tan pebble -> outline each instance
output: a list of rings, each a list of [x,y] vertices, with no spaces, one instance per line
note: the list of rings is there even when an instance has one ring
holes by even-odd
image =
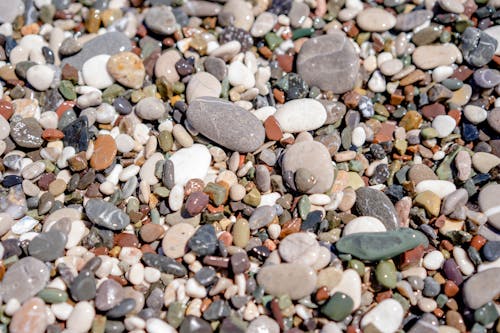
[[[24,303],[20,309],[15,313],[9,326],[10,332],[15,333],[43,333],[48,325],[48,321],[46,307],[44,302],[39,298],[34,297],[30,299]]]
[[[141,59],[135,54],[131,52],[121,52],[110,57],[107,63],[107,69],[110,75],[117,81],[121,84],[129,88],[138,89],[142,86],[144,79],[146,73],[144,65]]]

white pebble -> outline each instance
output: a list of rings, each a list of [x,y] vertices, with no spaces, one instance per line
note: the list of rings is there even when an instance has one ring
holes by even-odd
[[[366,133],[364,129],[360,126],[357,126],[352,132],[352,144],[356,146],[357,147],[362,147],[366,140]]]
[[[431,270],[437,270],[441,268],[444,263],[445,259],[443,255],[440,251],[434,250],[425,255],[424,259],[423,260],[423,265],[426,269]]]
[[[463,274],[467,276],[471,275],[474,271],[475,269],[473,264],[469,258],[465,250],[459,246],[455,246],[453,250],[453,255],[455,260]]]
[[[446,79],[450,77],[453,73],[454,71],[453,67],[449,66],[437,66],[432,72],[432,77],[434,82],[441,82]]]
[[[76,304],[71,314],[67,320],[66,324],[66,328],[74,332],[83,333],[89,331],[92,326],[93,321],[95,316],[95,311],[94,307],[91,303],[86,301],[83,301]]]
[[[187,280],[186,287],[186,295],[190,297],[197,298],[202,298],[206,297],[207,293],[207,292],[204,286],[199,283],[198,281],[193,278],[191,278]]]
[[[228,70],[228,80],[232,86],[243,86],[246,90],[255,86],[255,78],[251,70],[240,61],[235,61],[229,65]]]
[[[106,54],[102,54],[93,57],[89,59],[83,64],[82,71],[83,78],[86,84],[92,87],[99,89],[104,89],[112,85],[114,81],[107,71],[107,62],[111,56]]]
[[[164,321],[160,319],[156,318],[149,318],[146,323],[146,331],[149,333],[175,333],[177,332],[174,328]]]
[[[456,127],[456,123],[455,119],[450,116],[446,115],[437,115],[432,122],[432,127],[437,130],[439,138],[443,138],[451,134],[455,128]]]
[[[184,196],[184,189],[182,185],[176,184],[172,189],[170,193],[168,201],[169,205],[169,206],[173,211],[177,211],[181,209],[182,207],[183,200]]]
[[[472,123],[474,124],[478,124],[487,119],[488,113],[486,110],[478,106],[472,105],[466,105],[464,109],[464,114],[467,119],[468,120]]]
[[[52,68],[46,65],[34,65],[28,69],[26,73],[26,77],[31,86],[40,91],[44,91],[49,88],[54,78],[55,72]]]

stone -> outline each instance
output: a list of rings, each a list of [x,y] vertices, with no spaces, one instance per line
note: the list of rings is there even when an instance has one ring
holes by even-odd
[[[423,191],[416,196],[414,200],[415,204],[425,209],[429,215],[434,216],[438,216],[440,211],[441,201],[440,197],[438,195],[431,191]]]
[[[456,61],[461,58],[460,50],[453,44],[447,43],[445,44],[429,45],[425,45],[417,47],[414,52],[412,56],[413,63],[418,67],[425,70],[429,69],[433,69],[439,66],[445,66],[453,64]]]
[[[395,333],[398,329],[402,323],[404,315],[404,310],[400,303],[394,299],[385,299],[363,316],[361,322],[361,326],[365,331],[369,326],[374,327],[378,332],[383,333]]]
[[[185,3],[182,7],[183,10],[187,15],[192,16],[202,17],[211,16],[216,16],[220,12],[222,8],[219,4],[201,0],[195,0],[197,1],[192,1]]]
[[[177,29],[177,25],[176,18],[173,13],[171,7],[163,5],[157,6],[151,8],[147,13],[144,20],[148,28],[155,33],[162,35],[170,35],[174,33]]]
[[[426,247],[428,243],[426,236],[418,231],[406,228],[400,228],[400,229],[383,232],[356,233],[341,238],[336,244],[337,250],[344,253],[348,253],[360,259],[374,261],[392,258],[406,251],[414,248],[422,244]]]
[[[329,90],[337,94],[345,93],[353,88],[359,68],[359,60],[354,48],[346,36],[341,32],[334,32],[334,33],[322,36],[311,38],[304,43],[301,48],[297,60],[297,70],[299,75],[311,86],[316,86],[323,90]]]
[[[37,236],[29,242],[28,251],[30,255],[40,260],[45,261],[51,261],[55,260],[64,255],[64,250],[66,243],[67,238],[65,234],[55,230],[42,233]]]
[[[303,264],[311,266],[318,260],[320,253],[320,245],[312,234],[308,233],[300,232],[289,235],[282,240],[279,247],[279,254],[283,260],[290,263]]]
[[[273,221],[276,216],[276,209],[272,206],[267,205],[263,205],[256,208],[253,212],[248,221],[248,223],[250,230],[257,230],[268,225]]]
[[[500,291],[500,268],[492,268],[472,275],[464,284],[463,287],[463,295],[465,304],[474,310],[499,297]]]
[[[82,270],[72,281],[69,289],[72,298],[76,301],[85,301],[93,299],[96,295],[96,281],[93,275],[93,273],[88,270]]]
[[[187,117],[191,125],[199,132],[213,141],[229,149],[240,152],[250,152],[254,151],[264,143],[265,135],[265,130],[260,121],[251,113],[242,108],[218,98],[210,97],[200,97],[190,104],[187,113]]]
[[[18,146],[31,149],[40,147],[43,143],[42,134],[43,130],[36,119],[30,117],[28,118],[24,118],[18,121],[11,123],[10,132],[10,136]]]
[[[10,266],[4,276],[0,285],[0,294],[3,300],[7,302],[12,299],[15,299],[22,303],[39,292],[44,289],[48,282],[50,273],[49,268],[41,261],[33,257],[24,257]]]
[[[426,180],[419,182],[415,188],[416,193],[421,193],[426,191],[430,191],[437,195],[441,199],[452,193],[456,190],[456,186],[452,182],[443,180]]]
[[[353,303],[353,311],[359,308],[361,304],[361,300],[362,288],[360,275],[353,269],[347,269],[341,273],[343,274],[338,282],[331,288],[330,292],[331,296],[337,292],[340,292],[347,295],[352,299]],[[334,281],[338,274],[333,275]]]
[[[141,59],[135,54],[131,52],[122,52],[111,56],[108,60],[106,68],[109,74],[118,82],[124,86],[129,88],[138,89],[142,86],[146,73],[144,65]]]
[[[322,126],[325,122],[327,118],[327,114],[325,109],[321,103],[313,99],[305,98],[303,99],[296,99],[288,102],[278,109],[274,116],[278,122],[283,132],[294,133],[306,131],[315,130]]]
[[[300,169],[305,169],[309,171],[316,181],[316,183],[306,192],[310,194],[319,193],[323,193],[329,190],[333,184],[334,170],[331,161],[330,154],[325,146],[319,142],[311,141],[302,141],[288,146],[284,154],[282,162],[283,176],[286,180],[289,174],[291,178],[295,172]]]
[[[154,97],[147,97],[140,100],[135,107],[135,113],[141,118],[145,120],[157,120],[161,118],[166,114],[166,110],[165,106],[162,101],[158,98]]]
[[[228,67],[228,80],[231,85],[235,87],[241,86],[246,89],[249,89],[255,86],[255,79],[254,75],[250,69],[244,64],[240,61],[233,61]]]
[[[190,249],[198,255],[201,256],[210,255],[216,252],[217,244],[217,238],[215,234],[215,228],[211,225],[203,225],[197,229],[193,235],[189,240],[187,244]]]
[[[214,76],[218,81],[222,81],[226,77],[227,73],[227,69],[224,60],[212,56],[210,56],[205,59],[204,64],[205,70],[210,74]],[[214,86],[209,86],[211,93],[211,95],[215,95],[217,93],[214,87],[218,87],[218,85],[214,83]],[[190,93],[197,94],[197,90],[196,88]],[[213,97],[218,97],[217,95]],[[202,73],[204,72],[199,72]],[[220,96],[220,91],[219,94]]]
[[[186,98],[188,103],[192,103],[196,99],[200,97],[211,97],[218,98],[220,95],[222,90],[222,86],[218,79],[213,75],[207,72],[198,72],[191,77],[188,83],[186,90]]]
[[[107,70],[107,65],[110,55],[105,54],[101,54],[90,58],[83,64],[82,69],[82,75],[84,80],[86,84],[92,87],[99,89],[104,89],[112,85],[114,81],[112,75],[111,77]]]
[[[373,188],[363,187],[356,190],[356,197],[355,208],[359,213],[361,215],[374,217],[380,220],[388,230],[393,230],[398,228],[399,224],[396,211],[390,199],[382,192]]]
[[[87,216],[89,220],[93,223],[111,230],[122,230],[130,224],[130,219],[128,215],[124,212],[112,204],[101,199],[90,199],[87,203],[85,207],[85,211]]]
[[[76,153],[87,150],[89,141],[88,120],[86,116],[82,116],[80,117],[64,127],[62,131],[64,134],[63,142],[65,146],[70,146],[74,148]]]
[[[489,223],[496,228],[500,230],[500,209],[499,211],[500,203],[500,184],[492,184],[485,187],[479,192],[478,202],[481,210],[488,218]]]
[[[224,14],[229,15],[233,17],[232,23],[234,27],[249,31],[254,21],[254,17],[251,5],[242,0],[228,0],[225,4],[220,13],[220,16]]]
[[[480,69],[475,71],[473,75],[474,81],[479,87],[487,89],[492,88],[500,84],[500,71],[494,69],[486,68],[482,68]]]
[[[356,20],[359,27],[363,30],[370,32],[384,32],[389,30],[393,28],[396,24],[396,17],[387,11],[380,8],[375,7],[371,7],[363,10],[357,15]]]
[[[345,294],[340,292],[335,292],[330,298],[321,308],[321,313],[328,317],[329,319],[340,322],[342,321],[350,314],[353,309],[354,305],[352,298]]]
[[[500,133],[500,108],[494,108],[489,112],[487,117],[487,121],[490,127],[496,131],[498,133]]]
[[[182,323],[179,329],[179,333],[210,333],[213,331],[209,323],[201,318],[191,315],[187,315],[182,322]]]
[[[497,48],[498,44],[497,40],[486,33],[476,28],[469,27],[462,33],[460,48],[463,54],[464,59],[470,64],[474,66],[479,67],[486,65],[493,57]]]
[[[414,10],[408,13],[402,13],[397,15],[396,20],[395,29],[402,31],[409,31],[423,24],[427,21],[431,19],[433,15],[432,11],[428,10],[420,9],[418,10]]]
[[[279,333],[280,329],[278,323],[269,317],[265,315],[260,315],[260,316],[250,322],[250,323],[246,330],[247,333],[257,333],[262,332],[275,333]]]
[[[438,3],[443,10],[447,12],[458,14],[459,14],[463,13],[465,9],[463,4],[459,1],[455,0],[438,0]]]
[[[288,295],[291,299],[296,300],[309,295],[313,292],[316,286],[317,275],[313,269],[307,265],[291,263],[286,263],[261,267],[257,275],[257,282],[265,291],[267,293],[274,296]]]
[[[86,301],[82,301],[77,303],[74,307],[66,322],[66,329],[73,331],[82,332],[86,332],[90,330],[95,316],[95,311],[94,307],[91,303]]]
[[[155,77],[159,78],[163,76],[171,83],[179,81],[180,77],[176,70],[175,65],[178,61],[182,59],[181,54],[176,50],[168,50],[159,56],[156,62],[154,69]]]
[[[110,166],[113,163],[117,153],[117,148],[116,143],[113,137],[109,135],[101,135],[97,137],[94,143],[94,151],[91,157],[90,162],[91,167],[98,171],[103,170]]]
[[[96,291],[95,304],[96,308],[101,311],[106,311],[111,309],[116,306],[122,301],[124,297],[124,293],[123,288],[119,283],[112,279],[107,279],[100,284]]]
[[[23,14],[25,6],[21,0],[14,0],[14,1],[2,3],[0,5],[0,23],[12,23],[17,16]]]
[[[272,29],[278,20],[277,16],[274,14],[266,11],[257,16],[257,17],[251,28],[250,32],[253,37],[262,37],[272,30]]]
[[[489,35],[497,41],[497,45],[495,53],[496,55],[500,55],[500,28],[496,25],[494,25],[484,30],[484,34],[485,33]]]
[[[9,326],[9,332],[16,333],[43,333],[48,325],[49,323],[49,319],[47,315],[48,310],[44,302],[39,298],[35,297],[28,300],[16,311],[12,317],[12,320]]]
[[[195,228],[191,224],[185,223],[181,223],[174,225],[167,230],[164,237],[162,241],[162,248],[165,255],[171,258],[176,259],[182,257],[187,251],[188,242],[195,232]]]
[[[478,152],[472,155],[472,164],[476,170],[482,173],[487,173],[492,169],[495,167],[500,164],[500,158],[492,154],[485,152]]]
[[[55,75],[55,71],[50,67],[46,65],[35,65],[30,67],[26,73],[26,78],[32,87],[40,91],[44,91],[48,89],[51,85]]]
[[[344,236],[357,233],[366,232],[383,232],[387,231],[386,226],[377,218],[370,216],[363,216],[355,218],[347,223],[343,229],[342,234]]]
[[[432,127],[437,130],[438,134],[438,138],[443,138],[451,134],[455,128],[456,127],[456,123],[455,119],[450,116],[446,115],[437,115],[432,122]]]

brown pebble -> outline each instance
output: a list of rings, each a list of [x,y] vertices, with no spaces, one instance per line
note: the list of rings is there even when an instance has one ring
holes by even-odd
[[[269,140],[273,140],[278,141],[283,137],[283,133],[277,120],[274,116],[270,115],[265,121],[264,124],[266,136]]]
[[[38,186],[41,190],[46,191],[49,189],[49,184],[54,181],[56,177],[54,174],[50,173],[46,173],[41,175],[37,183]]]
[[[110,166],[113,162],[116,156],[117,151],[117,147],[115,141],[112,136],[108,135],[101,135],[95,140],[94,145],[94,151],[91,158],[90,163],[91,167],[98,171],[103,170]]]
[[[444,115],[446,114],[444,105],[443,105],[439,103],[433,103],[422,107],[422,115],[429,120],[433,120],[436,116],[440,115]]]
[[[136,235],[134,234],[122,232],[114,237],[114,244],[121,247],[139,247],[139,241]]]
[[[85,170],[88,166],[88,165],[85,152],[80,152],[74,156],[69,159],[68,158],[68,163],[71,170],[77,172]]]
[[[4,99],[0,99],[0,115],[4,117],[7,120],[9,120],[12,115],[13,115],[14,111],[12,104],[12,103]]]
[[[55,197],[63,193],[66,189],[67,185],[65,181],[61,179],[57,179],[55,180],[49,184],[49,188],[48,189],[51,194]]]
[[[192,216],[195,216],[201,213],[207,206],[209,202],[209,195],[203,192],[198,191],[190,194],[185,203],[185,207],[187,212]]]
[[[447,280],[445,283],[444,287],[444,291],[447,297],[454,297],[459,291],[459,287],[452,281],[451,280]]]
[[[143,225],[140,230],[140,235],[143,241],[150,243],[160,238],[164,233],[164,229],[161,225],[153,223],[149,223],[144,225]]]

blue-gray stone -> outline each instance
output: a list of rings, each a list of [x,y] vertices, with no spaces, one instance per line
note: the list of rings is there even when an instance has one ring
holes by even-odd
[[[204,256],[213,254],[216,250],[217,246],[217,238],[214,227],[211,225],[203,225],[197,229],[193,236],[189,239],[188,244],[189,248],[199,256]]]
[[[474,81],[479,87],[487,89],[492,88],[500,84],[500,73],[498,70],[487,68],[483,68],[474,72],[473,79],[474,77]]]
[[[480,67],[485,65],[493,58],[498,44],[495,38],[492,37],[479,29],[471,27],[469,27],[462,33],[460,48],[466,61],[473,66]]]
[[[41,261],[33,257],[25,257],[14,263],[6,272],[0,285],[0,296],[5,303],[14,298],[22,303],[39,292],[44,289],[48,282],[50,277],[50,269]]]
[[[367,187],[360,187],[356,192],[356,199],[355,208],[361,216],[371,216],[377,218],[386,226],[387,230],[392,230],[397,229],[399,224],[396,211],[394,206],[390,199],[381,191]]]
[[[59,231],[54,230],[50,230],[50,231],[42,233],[37,236],[31,240],[28,247],[28,251],[30,255],[34,257],[43,261],[52,261],[64,255],[64,250],[66,243],[67,239],[66,235]]]
[[[122,230],[130,224],[130,219],[128,215],[124,212],[112,204],[101,199],[90,199],[87,203],[85,207],[85,212],[90,221],[105,228],[113,230]]]
[[[492,262],[496,260],[500,257],[500,241],[489,241],[484,245],[482,249],[482,253],[485,259],[488,261]]]
[[[431,277],[426,277],[424,280],[424,288],[422,292],[424,296],[429,297],[433,297],[437,296],[440,292],[440,286],[438,282]]]

